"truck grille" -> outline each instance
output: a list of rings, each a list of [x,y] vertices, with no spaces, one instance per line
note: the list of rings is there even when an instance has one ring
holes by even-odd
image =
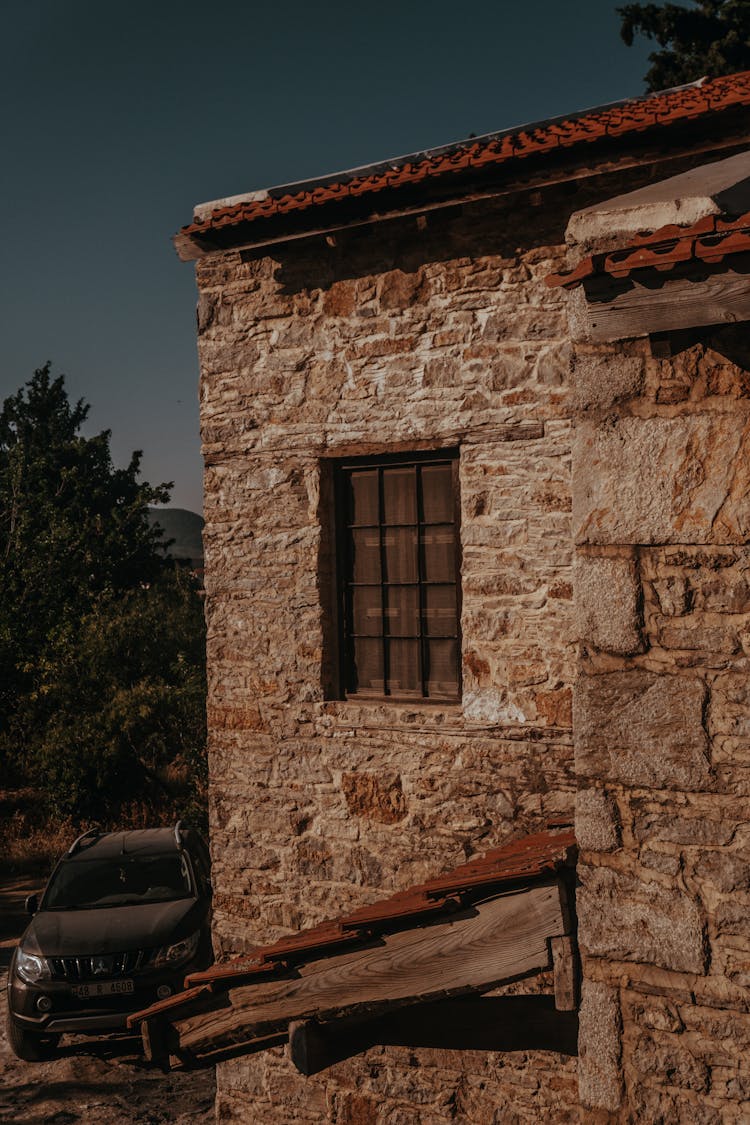
[[[102,955],[71,957],[59,957],[47,958],[53,979],[69,981],[92,981],[128,977],[146,967],[152,958],[154,949],[142,949],[119,953]]]

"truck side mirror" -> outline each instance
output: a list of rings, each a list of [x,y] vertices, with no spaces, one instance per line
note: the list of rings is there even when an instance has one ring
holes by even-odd
[[[38,911],[39,901],[38,894],[31,894],[25,900],[25,907],[26,911],[29,915],[33,915]]]

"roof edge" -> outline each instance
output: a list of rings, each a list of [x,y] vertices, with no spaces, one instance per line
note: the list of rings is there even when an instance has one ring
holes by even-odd
[[[185,261],[242,245],[267,245],[333,227],[341,216],[369,222],[390,217],[394,195],[411,210],[430,201],[430,187],[454,202],[461,196],[451,190],[453,185],[467,187],[467,176],[485,184],[482,195],[492,186],[496,170],[535,158],[535,167],[553,165],[568,153],[595,149],[599,165],[603,154],[646,146],[656,133],[660,148],[664,142],[663,129],[687,131],[692,144],[697,129],[721,115],[735,126],[738,111],[750,105],[750,70],[716,78],[703,78],[694,83],[495,133],[340,173],[200,204],[193,222],[182,228],[173,239],[179,256]],[[728,147],[750,137],[750,130],[743,127],[733,135],[719,133]],[[255,223],[260,238],[247,237],[249,227]],[[313,217],[322,211],[323,224]]]
[[[441,145],[322,175],[272,186],[197,204],[193,207],[194,219],[207,219],[213,212],[245,203],[260,202],[349,181],[356,178],[393,171],[407,164],[420,162],[455,153],[470,146],[488,144],[520,132],[529,132],[566,122],[573,122],[590,115],[647,101],[657,96],[700,88],[708,79],[704,76],[694,82],[671,88],[656,95],[649,93],[598,105],[574,112],[537,120],[478,135],[474,135]]]

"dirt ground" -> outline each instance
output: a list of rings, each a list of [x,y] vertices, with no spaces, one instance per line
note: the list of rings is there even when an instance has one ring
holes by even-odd
[[[22,1125],[72,1125],[78,1123],[105,1125],[185,1125],[212,1121],[215,1086],[213,1070],[165,1075],[144,1065],[138,1038],[115,1036],[85,1037],[63,1036],[59,1056],[50,1062],[32,1064],[19,1061],[9,1049],[5,1031],[7,970],[13,948],[28,921],[24,909],[25,896],[41,888],[27,879],[5,880],[0,886],[0,983],[3,993],[0,1034],[0,1122]]]

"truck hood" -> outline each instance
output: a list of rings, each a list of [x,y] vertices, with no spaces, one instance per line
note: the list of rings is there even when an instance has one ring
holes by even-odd
[[[170,944],[180,941],[199,928],[206,910],[197,899],[183,899],[178,901],[69,911],[42,911],[33,918],[21,942],[26,952],[47,957],[58,957],[118,953]]]

